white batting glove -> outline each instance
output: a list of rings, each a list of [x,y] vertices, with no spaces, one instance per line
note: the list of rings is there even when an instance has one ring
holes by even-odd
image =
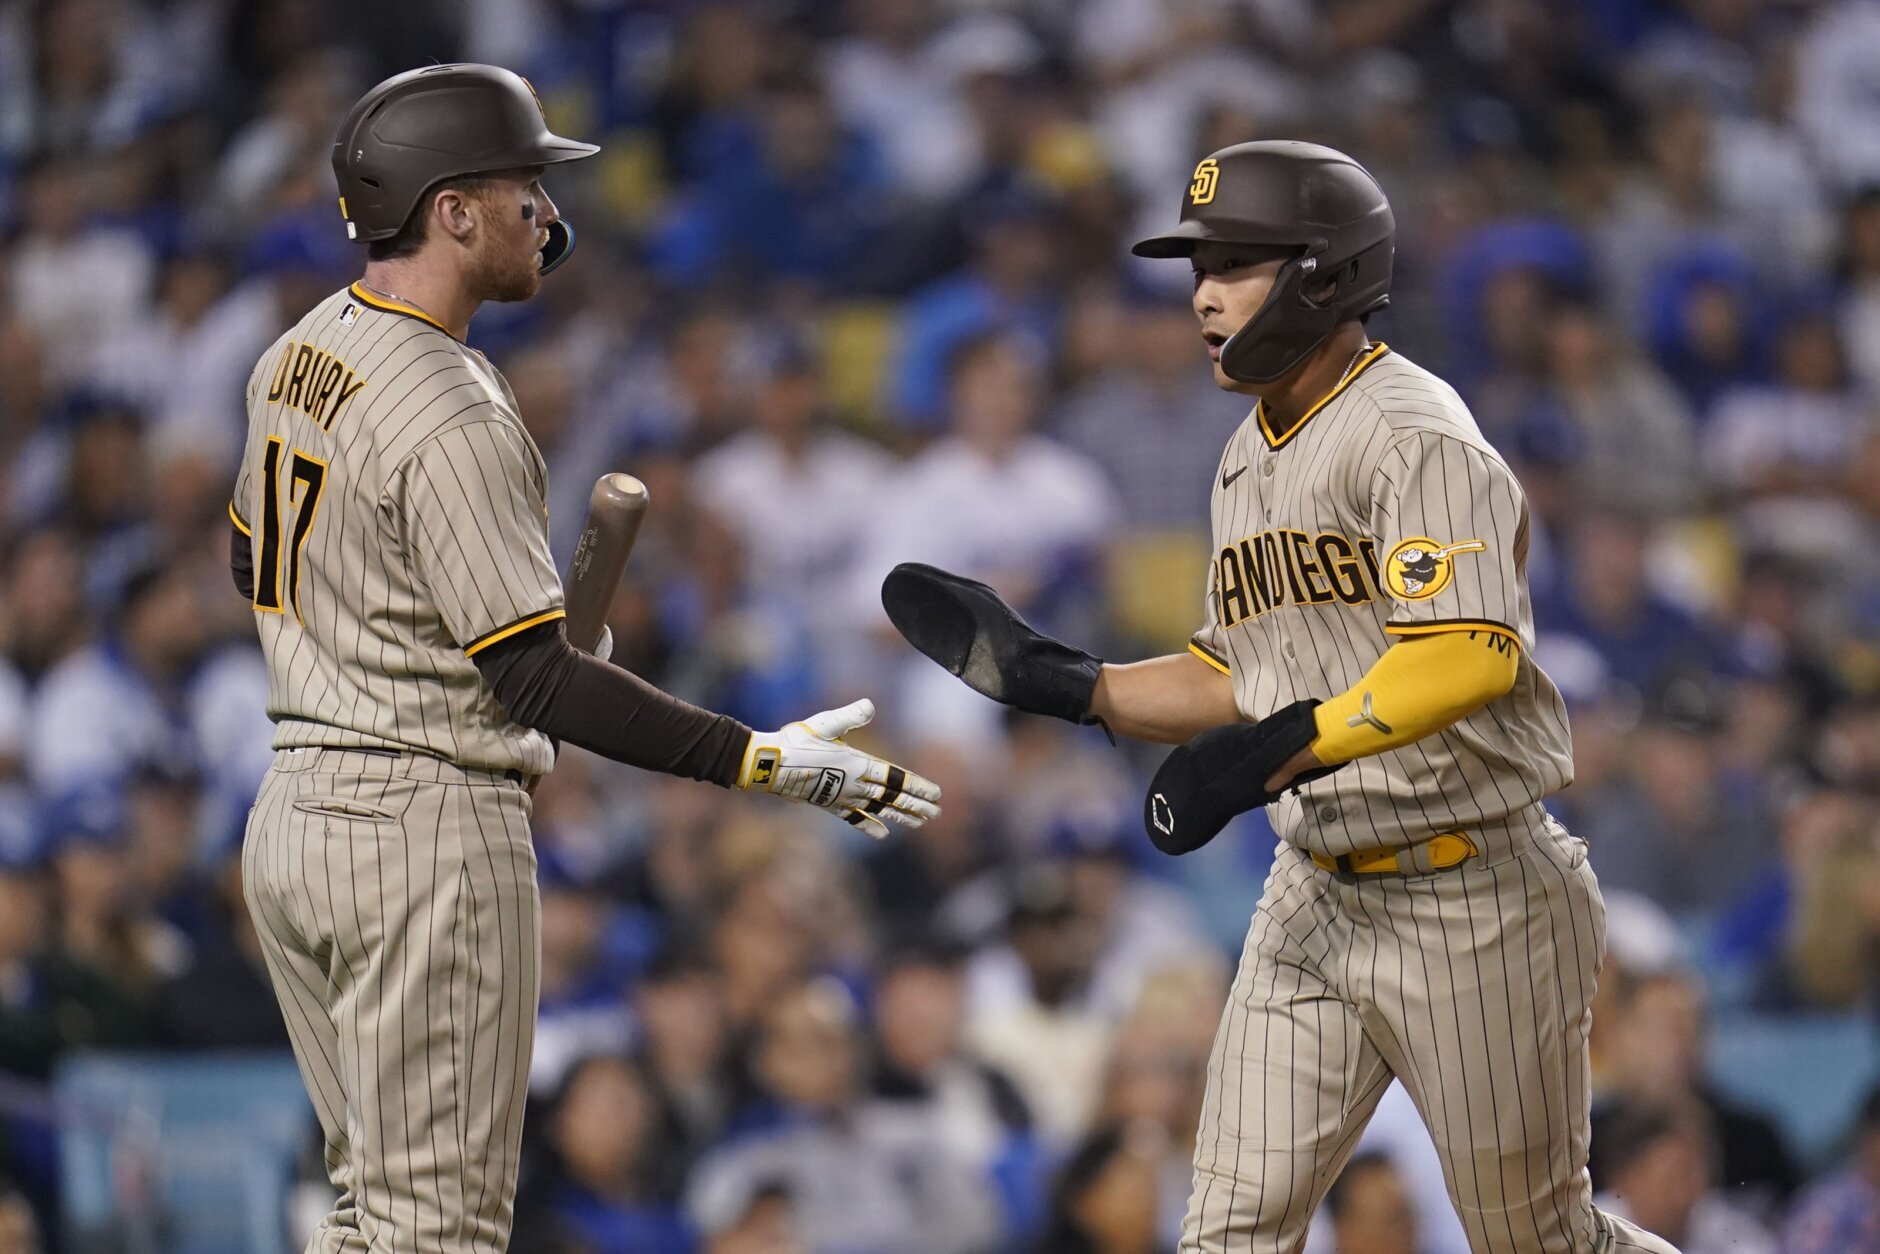
[[[872,702],[864,698],[839,709],[822,712],[773,733],[753,733],[738,783],[739,788],[764,791],[829,810],[876,839],[889,835],[884,820],[914,828],[939,814],[940,789],[929,780],[848,745],[841,737],[867,724],[875,714]]]
[[[610,627],[604,625],[601,635],[594,648],[591,655],[598,660],[605,662],[610,660],[614,645],[614,642]]]

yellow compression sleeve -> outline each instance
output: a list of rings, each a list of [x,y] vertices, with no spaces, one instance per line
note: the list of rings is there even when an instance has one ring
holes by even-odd
[[[1310,747],[1324,763],[1331,765],[1400,748],[1442,729],[1513,688],[1517,673],[1519,645],[1507,634],[1480,629],[1461,629],[1405,638],[1390,646],[1355,687],[1321,704],[1315,711],[1318,735]]]

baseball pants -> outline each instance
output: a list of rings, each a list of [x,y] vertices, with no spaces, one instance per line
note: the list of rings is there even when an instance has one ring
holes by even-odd
[[[509,1240],[524,1106],[538,1000],[540,912],[528,823],[532,804],[518,782],[421,756],[307,748],[278,752],[249,817],[243,855],[244,891],[300,1068],[324,1132],[326,1168],[339,1197],[306,1246],[307,1254],[502,1251]]]
[[[1194,1185],[1179,1247],[1182,1254],[1295,1254],[1311,1218],[1394,1076],[1402,1080],[1433,1136],[1450,1195],[1475,1254],[1592,1254],[1635,1250],[1677,1254],[1672,1245],[1594,1207],[1586,1168],[1589,1133],[1589,1007],[1604,952],[1604,905],[1583,843],[1537,808],[1489,834],[1472,833],[1485,854],[1453,870],[1420,876],[1335,876],[1283,842],[1252,925],[1213,1048],[1195,1158]]]

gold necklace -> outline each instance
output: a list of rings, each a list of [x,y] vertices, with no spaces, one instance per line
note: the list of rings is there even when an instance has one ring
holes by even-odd
[[[1331,391],[1336,392],[1350,377],[1364,354],[1375,347],[1367,339],[1354,354],[1340,378]],[[1257,402],[1256,409],[1261,423],[1270,433],[1270,412],[1263,397]]]
[[[376,288],[361,279],[359,284],[368,291],[389,301],[406,305],[424,312],[427,317],[432,317],[436,321],[435,316],[416,302],[392,292]]]

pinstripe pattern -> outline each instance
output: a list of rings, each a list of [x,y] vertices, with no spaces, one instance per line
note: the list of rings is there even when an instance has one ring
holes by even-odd
[[[499,372],[422,316],[379,307],[358,287],[329,297],[268,350],[248,384],[249,443],[229,511],[255,547],[257,627],[268,665],[277,757],[251,813],[244,846],[244,891],[326,1141],[326,1163],[339,1198],[307,1247],[315,1252],[499,1253],[508,1243],[539,980],[539,915],[527,796],[514,780],[553,766],[548,738],[510,722],[471,655],[524,625],[560,616],[563,592],[548,550],[544,466]]]
[[[1305,849],[1335,855],[1365,848],[1397,846],[1513,814],[1571,782],[1571,751],[1564,706],[1550,680],[1529,660],[1534,626],[1525,579],[1527,512],[1521,489],[1450,387],[1397,354],[1371,353],[1347,386],[1275,450],[1257,409],[1230,440],[1213,484],[1213,527],[1217,557],[1195,650],[1229,668],[1242,716],[1255,720],[1304,697],[1328,698],[1355,685],[1400,632],[1464,620],[1511,633],[1522,645],[1513,691],[1425,741],[1360,760],[1281,799],[1268,813],[1283,838]],[[1380,570],[1399,541],[1424,535],[1446,544],[1480,539],[1486,549],[1453,556],[1448,586],[1427,599],[1401,600],[1383,591]],[[1266,599],[1249,587],[1231,599],[1242,570],[1275,593]],[[1286,543],[1286,532],[1311,541]]]
[[[510,722],[468,654],[509,627],[563,607],[562,587],[548,549],[545,464],[519,417],[509,385],[483,357],[420,318],[374,307],[351,288],[317,306],[260,358],[248,387],[249,435],[230,510],[254,538],[263,534],[265,448],[270,439],[327,465],[321,500],[299,557],[297,614],[257,610],[256,619],[270,674],[269,714],[276,722],[276,748],[319,745],[414,749],[478,769],[542,774],[553,765],[548,738]],[[298,519],[299,504],[283,470],[276,506],[284,536]],[[322,382],[292,387],[295,374]],[[340,405],[347,378],[357,386]],[[257,538],[257,580],[264,575]]]
[[[1564,708],[1550,680],[1529,660],[1534,631],[1525,578],[1527,511],[1519,486],[1448,385],[1383,349],[1365,354],[1356,371],[1308,420],[1285,432],[1270,431],[1258,407],[1229,442],[1213,489],[1215,568],[1194,653],[1232,676],[1241,714],[1255,720],[1303,697],[1329,698],[1355,685],[1397,637],[1435,630],[1478,630],[1519,642],[1515,688],[1438,734],[1396,751],[1364,758],[1279,800],[1268,812],[1284,840],[1253,921],[1211,1056],[1181,1254],[1292,1254],[1393,1076],[1403,1081],[1431,1130],[1454,1202],[1475,1254],[1576,1254],[1631,1249],[1676,1254],[1669,1245],[1593,1208],[1587,1170],[1590,1005],[1604,948],[1604,907],[1582,846],[1537,804],[1570,781],[1571,752]],[[1452,830],[1466,831],[1483,854],[1443,874],[1340,878],[1319,869],[1307,855],[1406,845]]]
[[[309,1243],[309,1252],[372,1251],[502,1251],[508,1240],[539,980],[539,911],[526,796],[519,786],[428,759],[378,757],[342,751],[292,750],[278,754],[249,819],[243,859],[244,888],[301,1071],[325,1134],[327,1167],[340,1197]]]
[[[1252,926],[1211,1057],[1181,1254],[1289,1254],[1301,1247],[1310,1217],[1345,1161],[1391,1078],[1401,1078],[1429,1127],[1472,1249],[1480,1254],[1574,1254],[1615,1248],[1676,1254],[1669,1245],[1593,1208],[1587,1174],[1590,1002],[1603,953],[1604,909],[1582,844],[1554,822],[1537,818],[1530,830],[1506,841],[1510,851],[1445,873],[1341,882],[1283,844]]]

